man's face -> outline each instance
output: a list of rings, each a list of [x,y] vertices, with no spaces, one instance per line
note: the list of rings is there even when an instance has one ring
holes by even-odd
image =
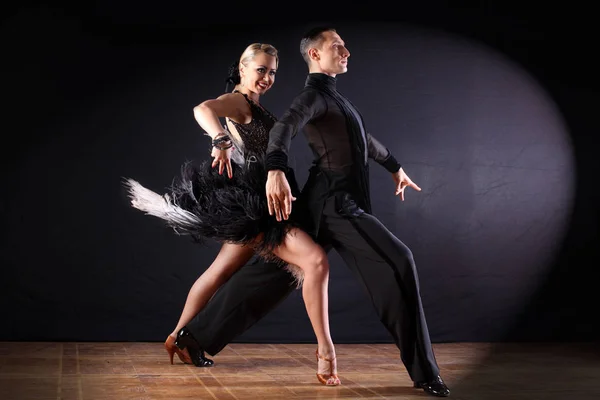
[[[347,64],[350,53],[346,47],[344,42],[336,32],[328,31],[322,34],[323,38],[319,47],[316,48],[316,62],[321,72],[334,77],[338,74],[341,74],[347,72]]]

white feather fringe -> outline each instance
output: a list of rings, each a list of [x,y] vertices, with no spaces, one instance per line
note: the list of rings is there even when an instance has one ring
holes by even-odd
[[[123,182],[127,188],[131,204],[134,208],[138,209],[150,215],[166,220],[173,228],[180,227],[192,227],[200,222],[196,215],[174,204],[172,200],[168,194],[161,195],[143,186],[138,182],[132,179],[128,178]]]
[[[286,271],[288,271],[295,278],[296,288],[300,288],[302,286],[304,278],[304,274],[303,270],[299,267],[295,265],[291,264],[288,264],[284,267]]]

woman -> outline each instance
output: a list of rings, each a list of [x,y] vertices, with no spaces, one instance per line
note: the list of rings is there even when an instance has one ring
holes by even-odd
[[[328,315],[328,289],[329,267],[326,253],[308,234],[298,228],[293,218],[280,222],[269,215],[265,191],[266,174],[263,159],[268,144],[269,132],[277,118],[260,105],[260,96],[266,93],[273,85],[278,64],[277,50],[272,45],[255,43],[247,47],[228,79],[235,84],[234,91],[203,102],[194,108],[194,115],[198,123],[213,140],[212,163],[204,162],[199,168],[185,163],[180,181],[172,186],[170,193],[161,196],[148,190],[132,179],[126,180],[133,206],[149,214],[162,218],[179,233],[191,235],[198,243],[210,238],[223,243],[221,250],[212,264],[192,286],[178,324],[164,343],[172,361],[175,352],[184,363],[191,363],[191,359],[185,348],[181,349],[176,345],[177,334],[207,303],[220,286],[226,282],[232,274],[248,262],[253,255],[278,260],[301,280],[304,302],[318,343],[317,356],[318,366],[317,377],[324,385],[337,385],[341,383],[337,375],[334,346],[330,335]],[[231,162],[234,150],[243,156],[241,164]],[[228,133],[221,125],[220,117],[226,119]]]

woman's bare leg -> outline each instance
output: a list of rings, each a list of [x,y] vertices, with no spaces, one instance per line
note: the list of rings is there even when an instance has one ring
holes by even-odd
[[[320,357],[318,361],[318,373],[325,375],[328,384],[339,384],[339,380],[335,382],[337,376],[337,369],[335,359],[335,349],[330,333],[328,311],[328,291],[329,267],[327,255],[321,246],[314,242],[308,234],[298,229],[293,229],[286,237],[284,243],[274,250],[274,254],[286,262],[300,267],[304,273],[304,278],[302,288],[303,297],[306,309],[318,342],[318,353]],[[333,373],[336,377],[328,377]],[[331,364],[325,360],[331,360]]]
[[[210,299],[216,292],[232,275],[236,271],[248,262],[254,253],[253,249],[249,246],[243,246],[234,244],[224,243],[219,253],[211,265],[196,281],[192,286],[189,292],[181,315],[176,327],[170,335],[175,339],[178,332],[207,304]]]

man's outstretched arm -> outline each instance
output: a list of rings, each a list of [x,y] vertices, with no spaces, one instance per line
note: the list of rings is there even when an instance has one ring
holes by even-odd
[[[392,174],[396,172],[401,169],[401,165],[391,153],[387,147],[380,142],[369,133],[367,133],[367,142],[368,156],[375,161],[381,165]]]
[[[368,156],[381,165],[391,173],[396,186],[395,189],[395,195],[400,195],[402,201],[404,201],[404,191],[407,186],[417,191],[421,191],[421,188],[412,181],[404,171],[401,165],[386,147],[376,139],[368,132],[367,137]]]

